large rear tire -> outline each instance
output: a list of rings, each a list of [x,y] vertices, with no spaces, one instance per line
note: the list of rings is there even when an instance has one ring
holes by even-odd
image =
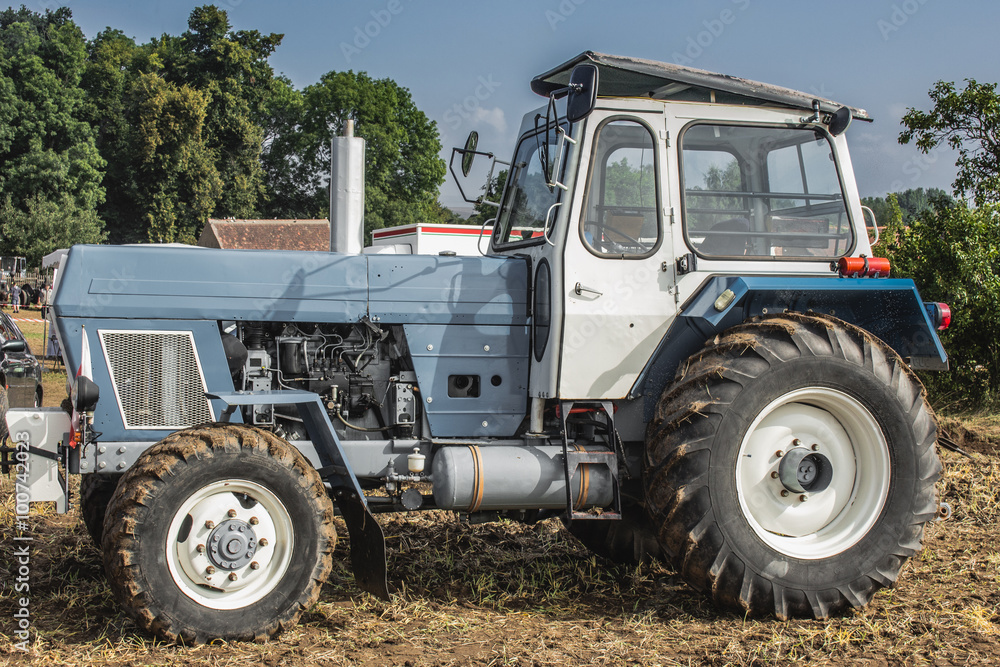
[[[176,432],[145,452],[120,481],[105,520],[103,547],[108,580],[120,604],[143,629],[165,639],[185,643],[267,639],[296,623],[302,612],[316,601],[332,566],[332,552],[336,540],[332,505],[319,474],[297,450],[271,433],[240,425],[216,424]]]
[[[791,314],[750,321],[721,334],[680,367],[674,383],[664,392],[647,432],[646,499],[661,545],[688,584],[710,595],[718,605],[751,614],[775,613],[781,619],[802,615],[823,619],[851,607],[864,607],[879,588],[894,583],[905,560],[921,547],[923,525],[934,517],[937,508],[935,486],[941,467],[935,450],[936,426],[920,382],[891,348],[861,329],[831,317]]]

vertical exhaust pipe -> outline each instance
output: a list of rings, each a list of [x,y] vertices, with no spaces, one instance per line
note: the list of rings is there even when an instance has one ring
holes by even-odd
[[[364,245],[363,231],[364,205],[364,173],[365,139],[354,136],[354,121],[349,119],[345,123],[344,136],[332,138],[331,148],[330,217],[330,251],[349,254],[360,254]]]

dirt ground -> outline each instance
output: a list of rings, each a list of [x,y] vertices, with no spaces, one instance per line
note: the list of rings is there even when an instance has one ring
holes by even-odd
[[[879,592],[869,607],[829,621],[749,619],[717,610],[664,565],[619,568],[592,556],[554,520],[528,526],[507,522],[470,526],[446,511],[379,517],[387,535],[391,586],[397,593],[391,602],[381,602],[357,590],[349,570],[346,531],[340,524],[339,562],[318,603],[305,613],[299,625],[270,642],[189,647],[164,644],[145,635],[115,607],[104,576],[99,551],[92,545],[76,509],[62,516],[45,507],[31,515],[30,605],[32,641],[26,654],[14,647],[14,542],[12,482],[4,476],[0,486],[0,664],[91,665],[416,665],[829,665],[998,665],[1000,658],[1000,416],[944,421],[950,439],[968,451],[970,458],[942,450],[945,472],[939,485],[940,495],[955,511],[950,519],[931,524],[925,532],[925,548],[908,562],[895,588]]]

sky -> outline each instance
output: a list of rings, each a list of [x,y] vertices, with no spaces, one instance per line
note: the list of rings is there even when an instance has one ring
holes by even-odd
[[[283,33],[284,41],[270,60],[276,72],[288,76],[299,89],[314,83],[328,71],[361,70],[376,78],[390,78],[409,90],[416,105],[439,127],[445,160],[473,128],[480,133],[480,149],[510,156],[522,116],[545,102],[528,88],[531,78],[587,50],[677,63],[809,92],[869,111],[874,123],[854,122],[847,135],[862,197],[919,187],[953,190],[955,154],[943,148],[926,155],[897,143],[901,118],[908,108],[930,109],[929,91],[938,80],[993,82],[1000,80],[1000,53],[994,37],[1000,22],[1000,2],[984,0],[846,0],[837,2],[806,0],[618,0],[490,0],[284,0],[217,0],[214,4],[227,11],[233,28]],[[191,9],[206,2],[182,0],[25,0],[26,7],[38,11],[65,3],[88,38],[111,26],[144,43],[154,36],[184,32]],[[450,176],[441,189],[441,202],[452,207],[463,205]]]

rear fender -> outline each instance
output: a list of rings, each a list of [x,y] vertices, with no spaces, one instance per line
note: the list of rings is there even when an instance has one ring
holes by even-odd
[[[863,328],[889,345],[915,370],[948,370],[948,358],[915,286],[911,280],[857,278],[748,277],[715,276],[707,280],[699,291],[686,303],[640,374],[628,398],[644,397],[644,422],[650,422],[658,398],[672,379],[680,362],[693,354],[715,335],[752,317],[778,314],[788,311],[828,314]]]

